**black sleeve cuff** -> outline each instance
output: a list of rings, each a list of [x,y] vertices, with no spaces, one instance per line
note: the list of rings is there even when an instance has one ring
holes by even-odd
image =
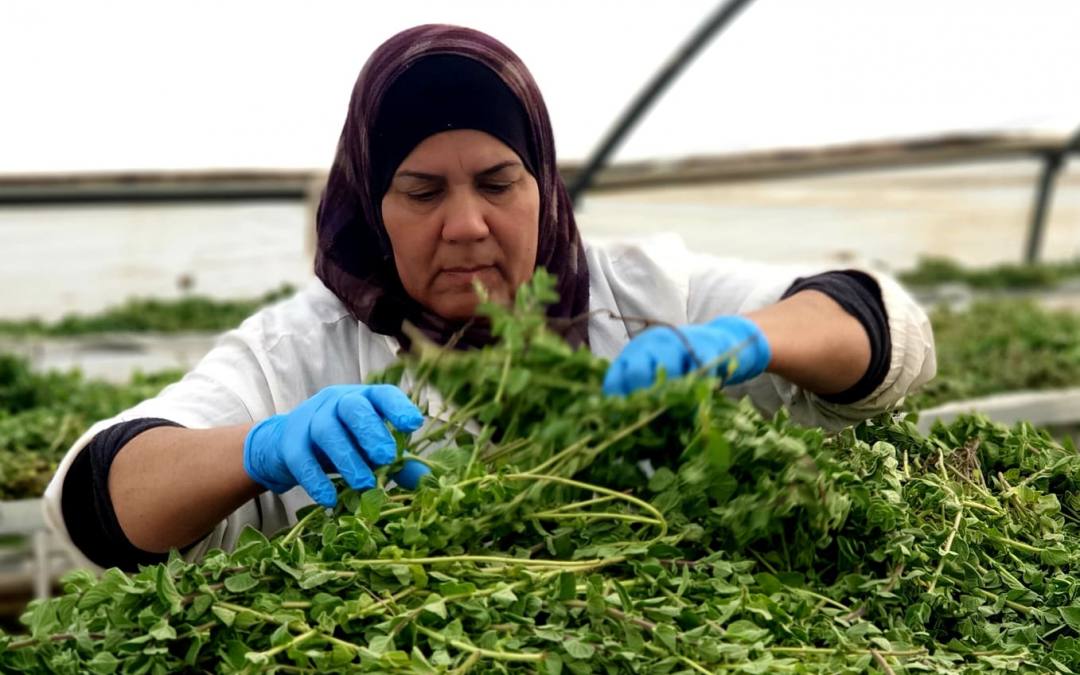
[[[168,560],[168,554],[143,551],[132,544],[119,525],[108,490],[108,480],[112,462],[119,451],[136,436],[152,428],[164,426],[181,427],[178,423],[158,418],[140,418],[112,426],[97,434],[75,459],[64,478],[61,504],[64,521],[74,544],[94,563],[103,567],[119,567],[125,570],[135,570],[141,565],[148,565]]]
[[[870,363],[862,378],[846,391],[828,395],[819,395],[826,401],[839,404],[851,404],[868,396],[880,386],[890,369],[891,357],[891,338],[887,315],[879,286],[873,278],[866,274],[855,270],[829,272],[796,280],[783,295],[785,299],[803,290],[815,290],[826,294],[860,322],[869,337],[871,349]]]

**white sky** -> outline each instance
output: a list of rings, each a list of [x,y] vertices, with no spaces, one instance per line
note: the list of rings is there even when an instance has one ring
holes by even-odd
[[[551,111],[560,158],[584,158],[643,83],[717,3],[697,0],[579,2],[527,1],[274,2],[267,0],[201,2],[0,0],[0,173],[157,168],[250,167],[326,167],[331,159],[355,77],[372,49],[393,32],[418,23],[442,21],[467,25],[492,33],[518,52],[538,80]],[[901,136],[935,131],[1028,128],[1070,131],[1079,126],[1080,0],[757,0],[702,54],[631,136],[618,158],[658,157]]]

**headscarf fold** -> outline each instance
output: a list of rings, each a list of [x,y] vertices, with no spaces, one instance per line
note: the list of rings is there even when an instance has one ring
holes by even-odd
[[[482,346],[492,340],[484,321],[455,322],[444,319],[414,300],[405,292],[395,267],[392,248],[381,218],[382,189],[372,163],[370,138],[385,92],[405,70],[428,55],[453,54],[473,59],[491,69],[520,102],[528,118],[531,147],[536,153],[535,175],[540,195],[537,262],[555,276],[560,300],[548,309],[548,317],[572,345],[587,344],[587,321],[567,322],[587,312],[589,282],[586,258],[564,183],[557,172],[553,135],[547,110],[535,81],[518,57],[506,46],[486,34],[466,28],[443,25],[423,25],[398,33],[378,47],[365,64],[356,82],[335,157],[317,213],[317,248],[314,273],[337,295],[356,318],[378,333],[396,337],[406,348],[410,341],[403,331],[406,320],[435,342],[465,348]]]

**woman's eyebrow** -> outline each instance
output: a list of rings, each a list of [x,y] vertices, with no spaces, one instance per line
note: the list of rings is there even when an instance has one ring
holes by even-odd
[[[403,177],[414,178],[431,181],[437,180],[443,178],[443,177],[439,175],[413,171],[405,170],[395,173],[395,178]]]
[[[514,160],[507,160],[499,163],[481,171],[476,174],[476,177],[487,177],[509,167],[521,166],[521,162]]]
[[[408,170],[402,170],[395,173],[395,178],[413,178],[430,181],[440,180],[445,177],[441,175]],[[514,160],[507,160],[494,165],[481,171],[476,174],[477,177],[487,177],[504,169],[512,167],[521,166],[521,162]]]

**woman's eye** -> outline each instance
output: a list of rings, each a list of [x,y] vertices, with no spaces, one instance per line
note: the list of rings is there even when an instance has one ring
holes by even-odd
[[[481,186],[482,190],[491,194],[501,194],[509,190],[513,184],[511,181],[506,183],[488,183]]]
[[[426,191],[422,192],[413,192],[407,193],[409,198],[412,200],[420,202],[427,202],[431,201],[439,195],[439,191]]]

